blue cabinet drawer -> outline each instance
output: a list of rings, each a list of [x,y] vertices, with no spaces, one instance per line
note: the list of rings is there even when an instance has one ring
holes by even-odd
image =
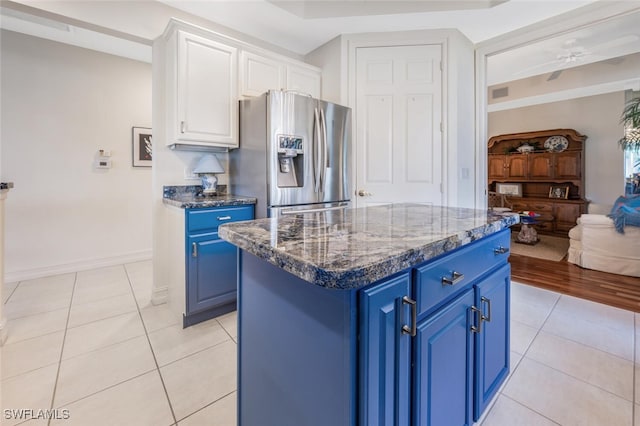
[[[506,263],[509,255],[510,239],[510,231],[506,230],[466,246],[454,252],[448,253],[446,257],[415,269],[415,288],[414,293],[417,303],[418,317],[460,291],[470,283],[499,265]]]
[[[187,232],[206,230],[217,230],[218,226],[225,223],[253,219],[254,215],[254,207],[250,205],[238,207],[237,206],[206,209],[191,209],[187,210]]]

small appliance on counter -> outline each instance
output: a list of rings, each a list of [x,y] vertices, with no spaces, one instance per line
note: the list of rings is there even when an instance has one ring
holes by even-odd
[[[240,101],[240,148],[229,153],[229,192],[254,196],[258,199],[255,212],[257,218],[348,208],[350,199],[349,168],[351,149],[351,109],[295,92],[272,90],[258,97]]]

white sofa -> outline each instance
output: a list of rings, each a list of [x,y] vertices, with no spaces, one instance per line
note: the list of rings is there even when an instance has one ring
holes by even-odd
[[[569,230],[570,245],[568,253],[568,261],[584,268],[602,271],[617,274],[640,277],[640,227],[628,226],[624,227],[624,234],[618,233],[615,228],[612,219],[606,216],[611,211],[611,206],[607,206],[594,204],[589,206],[589,214],[582,214],[577,222],[577,226]]]

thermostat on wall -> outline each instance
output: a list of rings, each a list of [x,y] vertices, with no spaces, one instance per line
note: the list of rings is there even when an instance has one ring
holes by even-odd
[[[110,158],[102,157],[103,158],[98,158],[95,162],[95,168],[102,169],[107,169],[111,168],[111,160]]]

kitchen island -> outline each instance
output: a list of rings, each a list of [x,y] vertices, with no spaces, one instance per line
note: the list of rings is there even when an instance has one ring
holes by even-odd
[[[518,215],[413,204],[397,204],[221,225],[219,231],[220,237],[239,247],[238,314],[239,338],[238,425],[375,425],[398,424],[467,425],[480,417],[509,372],[509,226],[519,222]]]

